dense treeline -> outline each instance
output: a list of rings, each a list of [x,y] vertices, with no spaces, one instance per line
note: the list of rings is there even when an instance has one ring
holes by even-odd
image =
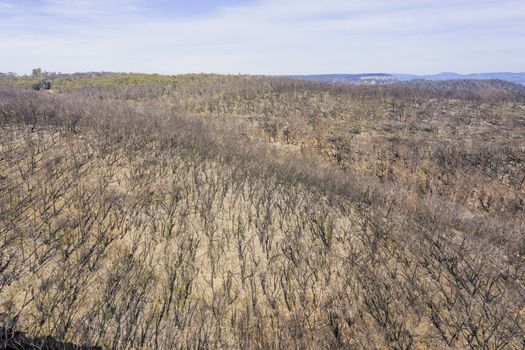
[[[107,76],[55,82],[53,92],[36,92],[11,85],[0,88],[0,321],[5,329],[18,329],[32,337],[51,336],[64,342],[108,348],[423,348],[519,349],[525,347],[525,249],[523,211],[523,105],[518,95],[472,89],[467,96],[445,96],[440,87],[347,87],[259,77],[190,76],[141,78],[129,85]],[[486,198],[488,189],[493,197],[502,194],[502,203]]]

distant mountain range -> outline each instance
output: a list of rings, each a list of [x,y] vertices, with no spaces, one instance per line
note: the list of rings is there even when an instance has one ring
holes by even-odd
[[[301,79],[333,83],[364,84],[389,84],[397,82],[420,80],[440,81],[449,80],[501,80],[519,84],[525,85],[525,73],[514,73],[506,72],[484,73],[461,74],[450,72],[444,72],[439,74],[431,75],[401,74],[387,73],[344,74],[331,74],[309,75],[296,75],[291,77]]]

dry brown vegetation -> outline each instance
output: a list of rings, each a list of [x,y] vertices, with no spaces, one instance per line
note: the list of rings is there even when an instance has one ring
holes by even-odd
[[[186,76],[176,77],[111,75],[92,78],[77,76],[55,78],[52,91],[30,91],[23,80],[5,80],[0,89],[0,327],[18,330],[32,337],[51,336],[63,342],[107,348],[229,348],[464,349],[521,349],[525,347],[525,169],[525,94],[520,88],[500,82],[419,83],[388,86],[335,86],[286,79],[234,76]]]

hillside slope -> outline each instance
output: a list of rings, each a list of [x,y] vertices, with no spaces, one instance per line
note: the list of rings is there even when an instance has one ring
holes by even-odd
[[[524,203],[525,104],[522,92],[494,82],[376,86],[338,86],[281,78],[193,75],[183,76],[113,75],[94,77],[86,76],[56,77],[51,91],[31,91],[32,80],[12,80],[0,86],[0,316],[3,327],[14,327],[31,337],[52,336],[63,342],[106,348],[202,348],[495,349],[521,349],[525,327],[525,226]]]

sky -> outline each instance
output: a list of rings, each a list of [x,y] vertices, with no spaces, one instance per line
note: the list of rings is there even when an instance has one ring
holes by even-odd
[[[462,73],[485,72],[525,72],[525,0],[216,0],[0,0],[0,72],[30,73],[36,66],[51,72],[80,72],[95,71],[138,72],[168,74],[193,73],[261,74],[270,75],[379,72],[429,74],[447,71]]]

